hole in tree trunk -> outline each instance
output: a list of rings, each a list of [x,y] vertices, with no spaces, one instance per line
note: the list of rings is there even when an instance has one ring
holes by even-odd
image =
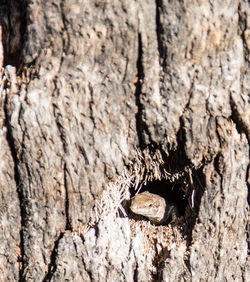
[[[149,191],[151,193],[157,194],[167,200],[167,202],[175,204],[177,206],[180,216],[184,216],[186,208],[188,204],[188,200],[187,197],[184,192],[181,188],[182,185],[184,185],[182,180],[180,179],[173,183],[167,180],[160,180],[162,181],[156,180],[157,181],[148,182],[147,185],[143,185],[141,188],[139,193],[141,193],[145,191]],[[134,193],[131,195],[133,196],[136,194]]]
[[[188,243],[190,243],[192,239],[192,230],[197,219],[201,199],[205,189],[205,176],[203,170],[203,166],[198,169],[191,168],[187,163],[183,165],[183,153],[175,151],[170,153],[166,163],[166,158],[159,166],[159,163],[155,166],[155,160],[150,159],[148,152],[147,154],[147,158],[143,159],[144,162],[147,159],[147,164],[152,164],[151,168],[153,167],[158,167],[159,173],[161,180],[155,179],[154,181],[152,173],[154,169],[150,172],[143,170],[144,173],[140,183],[137,188],[131,187],[130,192],[132,198],[140,193],[147,191],[151,193],[156,194],[162,197],[170,204],[174,204],[178,210],[180,219],[177,224],[183,227],[183,235],[187,236]],[[140,220],[144,217],[135,215],[128,210],[128,212],[132,218]],[[178,156],[182,156],[182,161],[178,162]],[[155,151],[153,155],[155,156]]]

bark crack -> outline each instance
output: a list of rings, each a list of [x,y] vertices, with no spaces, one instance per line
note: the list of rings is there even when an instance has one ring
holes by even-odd
[[[183,107],[182,114],[180,118],[182,118],[183,115],[187,109],[189,109],[191,99],[193,98],[193,91],[195,80],[195,79],[193,76],[191,83],[191,85],[187,93],[187,98]]]
[[[248,56],[249,56],[248,52],[247,41],[245,35],[245,34],[247,31],[247,18],[248,16],[246,12],[242,11],[241,3],[239,3],[238,10],[239,24],[240,32],[240,36],[242,40],[243,46],[244,57],[246,62],[248,62]]]
[[[67,22],[64,10],[64,0],[62,0],[60,3],[60,7],[61,17],[63,25],[62,32],[63,32],[62,39],[62,53],[60,63],[59,72],[60,72],[64,59],[64,57],[67,53],[69,49],[70,41],[69,33],[67,29]],[[65,35],[66,32],[66,37]]]
[[[67,135],[64,128],[62,124],[63,124],[60,120],[60,119],[62,116],[56,103],[52,103],[53,109],[53,115],[55,119],[55,122],[59,132],[59,134],[62,144],[64,152],[67,154],[68,150],[68,146],[66,141],[66,137]],[[55,88],[52,94],[52,98],[53,97],[57,90],[57,84],[56,86],[57,76],[54,80],[54,86]]]
[[[70,224],[69,209],[69,194],[68,196],[69,190],[68,192],[67,176],[68,172],[66,163],[64,163],[64,179],[65,195],[65,208],[66,224],[66,230],[72,230],[71,223]]]
[[[66,1],[62,0],[60,4],[61,14],[63,25],[63,29],[66,33],[66,39],[65,37],[61,38],[63,39],[62,43],[63,41],[63,52],[66,54],[69,49],[70,41],[69,33],[67,27],[67,22],[66,15],[64,11],[64,2]]]
[[[94,97],[93,88],[89,82],[88,84],[88,86],[90,93],[89,109],[90,113],[90,119],[92,120],[94,127],[95,129],[96,127],[95,119],[94,110],[94,106],[95,102],[94,101]]]
[[[19,260],[21,266],[19,269],[19,281],[22,281],[24,265],[24,232],[23,234],[25,223],[25,215],[26,215],[24,206],[23,205],[24,201],[23,188],[22,190],[21,180],[18,168],[18,159],[16,149],[15,147],[13,134],[10,122],[10,116],[8,112],[7,106],[8,100],[6,94],[4,101],[4,125],[5,126],[7,130],[6,137],[11,153],[14,165],[14,179],[16,184],[16,188],[19,201],[20,209],[21,224],[20,233],[20,249],[21,257]]]
[[[165,55],[163,43],[162,39],[163,29],[160,19],[160,14],[163,8],[163,1],[161,0],[156,0],[156,30],[157,40],[159,56],[160,66],[165,66]]]
[[[56,125],[58,129],[59,134],[63,149],[63,150],[66,155],[68,151],[67,136],[66,138],[67,135],[60,119],[62,116],[58,107],[56,103],[52,103],[53,109],[53,114]],[[71,226],[69,214],[69,204],[68,189],[67,178],[67,174],[70,175],[68,171],[67,166],[63,157],[62,155],[63,168],[64,178],[65,198],[65,215],[66,219],[65,226],[66,230],[72,230]],[[55,94],[57,90],[58,92],[56,84],[57,77],[55,77],[54,82],[54,86],[55,88],[53,92],[52,96],[52,98]]]
[[[55,241],[53,250],[52,250],[50,258],[50,262],[48,266],[48,271],[43,280],[42,280],[43,282],[50,281],[57,268],[56,260],[57,256],[58,249],[59,243],[62,238],[64,234],[64,232],[61,232],[57,240]]]
[[[231,113],[232,113],[230,117],[233,122],[235,123],[237,131],[240,133],[244,133],[246,135],[249,145],[250,143],[250,138],[247,126],[241,117],[241,116],[237,108],[237,105],[234,100],[232,96],[232,93],[230,93],[230,101]]]
[[[143,148],[144,144],[143,129],[146,128],[146,124],[143,121],[142,114],[143,116],[143,106],[140,98],[142,90],[142,85],[144,77],[144,70],[142,60],[143,55],[142,44],[141,34],[139,32],[138,35],[138,51],[137,64],[136,62],[137,68],[137,80],[135,84],[136,90],[135,88],[136,105],[138,109],[137,113],[136,114],[136,126],[139,142],[139,147]]]
[[[91,271],[88,269],[84,260],[84,258],[82,255],[82,261],[81,259],[83,267],[87,274],[88,274],[90,281],[94,281],[94,279]]]

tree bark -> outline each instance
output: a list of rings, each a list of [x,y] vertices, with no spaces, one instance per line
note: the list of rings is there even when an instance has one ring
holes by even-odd
[[[146,0],[142,1],[58,0],[48,1],[12,0],[0,2],[0,172],[0,281],[7,281],[249,281],[250,263],[248,255],[249,243],[249,141],[250,137],[249,78],[249,9],[247,0],[231,1],[186,1]],[[175,225],[155,226],[134,217],[128,211],[129,199],[140,185],[143,190],[150,190],[176,202],[181,211],[181,217]]]

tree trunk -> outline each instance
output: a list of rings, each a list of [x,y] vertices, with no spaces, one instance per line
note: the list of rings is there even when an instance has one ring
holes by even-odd
[[[146,0],[142,1],[58,0],[49,1],[39,0],[10,0],[0,2],[0,223],[0,281],[243,281],[249,281],[250,265],[248,254],[249,226],[248,189],[250,184],[249,161],[250,118],[249,97],[249,51],[250,47],[248,2],[244,0],[234,1],[188,1]],[[156,226],[129,212],[129,199],[140,188],[160,195],[176,204],[181,216],[174,225]]]

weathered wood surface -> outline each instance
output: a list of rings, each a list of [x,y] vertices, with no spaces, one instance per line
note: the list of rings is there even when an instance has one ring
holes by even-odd
[[[0,115],[0,280],[9,281],[138,281],[160,280],[167,281],[249,281],[250,266],[247,262],[247,226],[249,218],[247,184],[249,160],[250,119],[249,98],[250,89],[249,82],[249,9],[247,1],[183,1],[147,0],[141,1],[57,0],[13,1],[0,3],[0,36]],[[184,168],[191,167],[192,174],[199,168],[204,180],[202,187],[193,190],[193,200],[198,212],[197,219],[188,242],[168,244],[168,255],[161,264],[155,265],[151,253],[145,251],[143,232],[139,227],[132,230],[128,218],[116,218],[115,209],[98,215],[92,227],[87,225],[93,218],[93,210],[110,181],[115,180],[129,167],[134,175],[133,167],[138,151],[149,150],[151,157],[157,151],[162,157],[155,157],[155,167],[160,159],[166,160],[177,148],[182,148],[174,166],[181,160]],[[172,163],[163,162],[158,165],[171,169]],[[144,159],[146,174],[151,163]],[[170,240],[166,235],[164,241]]]

